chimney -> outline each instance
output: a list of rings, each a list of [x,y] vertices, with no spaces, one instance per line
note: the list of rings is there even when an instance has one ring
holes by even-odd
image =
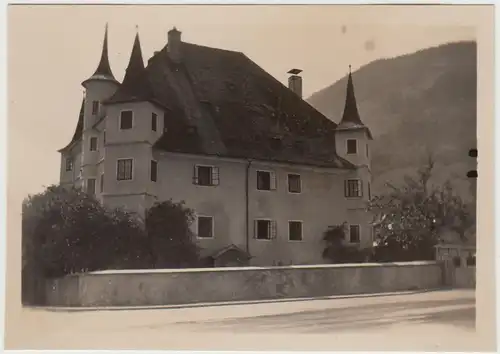
[[[302,77],[298,75],[303,71],[299,69],[291,69],[288,73],[288,74],[292,74],[291,75],[288,80],[288,85],[289,89],[295,93],[300,97],[302,98]]]
[[[176,29],[176,27],[175,27],[168,32],[168,41],[167,48],[168,54],[171,60],[177,63],[181,61],[181,32]]]

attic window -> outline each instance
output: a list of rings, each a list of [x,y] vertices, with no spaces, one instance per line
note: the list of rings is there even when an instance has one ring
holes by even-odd
[[[304,141],[295,141],[294,144],[295,147],[298,151],[303,152],[305,151],[305,145]]]
[[[280,137],[276,136],[274,137],[272,137],[270,143],[272,148],[275,149],[279,149],[282,145],[282,141]]]

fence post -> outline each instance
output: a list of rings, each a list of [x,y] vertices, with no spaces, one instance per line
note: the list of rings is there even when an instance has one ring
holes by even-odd
[[[446,259],[442,261],[443,278],[443,285],[447,287],[453,287],[455,282],[455,267],[453,263],[453,260],[449,259]]]

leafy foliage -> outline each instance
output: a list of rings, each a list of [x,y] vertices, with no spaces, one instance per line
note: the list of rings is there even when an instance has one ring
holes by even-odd
[[[170,200],[158,203],[148,210],[146,217],[146,228],[148,236],[148,242],[151,246],[151,251],[155,268],[179,268],[190,267],[199,265],[199,248],[193,241],[193,233],[190,227],[194,221],[194,215],[193,211],[185,206],[184,202],[176,203]]]
[[[376,229],[376,236],[375,261],[396,261],[429,260],[434,258],[434,247],[439,241],[440,233],[444,230],[452,230],[456,232],[463,238],[467,229],[475,223],[474,212],[459,196],[455,194],[449,181],[441,185],[431,185],[429,181],[432,175],[434,164],[433,156],[429,155],[427,162],[423,167],[419,169],[416,177],[405,176],[403,186],[388,185],[390,192],[384,195],[374,197],[371,203],[371,209],[380,220]]]
[[[324,259],[328,259],[332,263],[360,263],[365,261],[368,255],[366,250],[361,250],[354,246],[349,246],[345,241],[347,233],[347,223],[342,223],[344,224],[330,226],[324,233],[323,241],[324,239],[326,246],[322,255]]]
[[[27,198],[23,203],[23,266],[37,269],[43,276],[55,277],[73,273],[112,268],[136,268],[144,265],[147,254],[141,246],[144,242],[144,233],[133,214],[117,209],[109,210],[105,208],[91,196],[76,188],[70,188],[59,186],[50,186],[42,193]]]

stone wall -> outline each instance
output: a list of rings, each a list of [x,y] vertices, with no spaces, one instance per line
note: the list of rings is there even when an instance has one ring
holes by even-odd
[[[70,276],[50,281],[47,285],[47,306],[138,306],[184,304],[205,302],[244,301],[285,298],[316,297],[338,295],[376,293],[423,289],[434,289],[443,287],[445,274],[441,264],[437,262],[411,262],[405,263],[332,265],[269,267],[221,268],[178,270],[142,270],[104,271]]]

